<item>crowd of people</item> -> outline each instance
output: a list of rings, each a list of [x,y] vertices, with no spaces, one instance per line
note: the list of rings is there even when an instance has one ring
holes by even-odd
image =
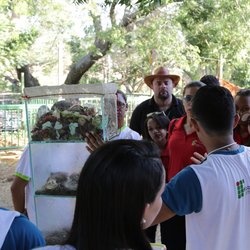
[[[204,76],[198,81],[192,81],[186,84],[183,90],[182,101],[172,93],[181,79],[178,75],[170,74],[166,67],[158,67],[153,74],[144,77],[145,84],[153,90],[153,97],[139,104],[133,111],[129,128],[125,123],[125,117],[128,106],[126,95],[121,91],[117,90],[117,117],[119,134],[109,142],[103,142],[99,135],[92,133],[86,133],[87,148],[90,154],[82,169],[78,183],[74,216],[69,236],[64,245],[46,246],[42,234],[22,213],[31,216],[27,209],[25,188],[30,182],[30,164],[25,152],[18,165],[16,177],[12,185],[12,194],[15,211],[0,210],[0,226],[6,225],[4,234],[0,238],[0,246],[1,250],[12,249],[24,249],[85,250],[91,249],[100,250],[122,250],[129,249],[140,250],[153,249],[151,243],[155,242],[156,226],[160,225],[161,242],[170,250],[231,250],[235,249],[248,250],[250,246],[250,158],[250,89],[242,89],[233,97],[229,90],[220,86],[220,82],[215,76],[209,75]],[[22,173],[20,167],[28,171]]]

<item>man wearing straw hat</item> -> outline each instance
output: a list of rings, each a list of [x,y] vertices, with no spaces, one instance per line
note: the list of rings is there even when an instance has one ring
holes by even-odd
[[[136,131],[140,134],[143,135],[144,122],[148,114],[154,112],[164,112],[168,116],[170,120],[176,118],[183,116],[185,113],[182,101],[177,98],[173,95],[173,90],[177,85],[180,79],[181,78],[177,75],[170,74],[166,67],[160,67],[155,70],[154,74],[145,77],[144,82],[153,90],[154,94],[152,98],[145,101],[138,105],[133,112],[131,117],[130,128]]]

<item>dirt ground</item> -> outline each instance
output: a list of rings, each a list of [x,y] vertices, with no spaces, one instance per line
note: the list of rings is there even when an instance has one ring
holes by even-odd
[[[13,206],[11,196],[10,188],[14,175],[16,167],[16,165],[22,153],[22,150],[9,150],[5,151],[0,151],[0,207],[4,207],[9,209],[13,209]]]

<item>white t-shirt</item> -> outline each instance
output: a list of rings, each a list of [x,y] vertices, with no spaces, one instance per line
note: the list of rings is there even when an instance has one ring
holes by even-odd
[[[240,150],[230,151],[219,151],[208,156],[207,160],[202,165],[192,166],[200,182],[202,193],[202,210],[198,213],[193,213],[186,216],[187,249],[196,250],[204,249],[213,250],[250,250],[250,148],[241,146]]]
[[[125,139],[141,140],[141,136],[135,131],[126,126],[123,126],[121,129],[120,133],[116,137],[112,138],[112,140]]]
[[[223,150],[217,151],[209,155],[203,163],[199,165],[192,165],[185,168],[176,175],[171,180],[166,186],[162,196],[164,203],[173,211],[179,215],[186,215],[186,250],[233,250],[237,249],[244,250],[250,250],[250,152],[250,147],[239,146],[241,148],[234,150]]]

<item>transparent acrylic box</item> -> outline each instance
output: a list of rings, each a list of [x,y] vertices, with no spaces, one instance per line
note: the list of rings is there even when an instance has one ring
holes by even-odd
[[[70,229],[73,218],[77,181],[81,170],[89,154],[86,148],[87,145],[82,136],[78,139],[76,134],[72,138],[70,129],[66,131],[70,136],[62,139],[59,135],[61,130],[57,131],[58,138],[49,138],[46,133],[46,138],[40,137],[33,140],[32,131],[36,123],[34,110],[37,110],[44,102],[50,109],[52,104],[59,100],[77,100],[79,105],[94,108],[96,114],[100,119],[100,124],[98,125],[101,129],[103,138],[106,142],[117,134],[116,95],[116,88],[115,84],[96,84],[94,85],[65,85],[49,87],[36,87],[26,88],[24,91],[26,107],[26,117],[28,128],[31,169],[33,188],[34,205],[35,213],[35,220],[34,222],[46,237],[50,236],[54,234],[62,235]],[[73,123],[76,128],[80,128],[75,121]],[[41,125],[41,129],[45,127],[45,122]],[[67,117],[71,117],[71,114],[66,113]],[[62,114],[58,115],[61,119]],[[54,128],[57,126],[53,123]]]

